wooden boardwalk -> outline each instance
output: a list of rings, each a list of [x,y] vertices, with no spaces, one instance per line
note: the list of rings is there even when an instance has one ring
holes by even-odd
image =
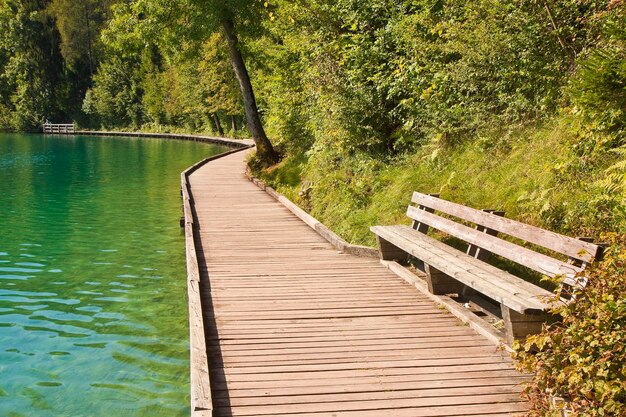
[[[216,416],[485,416],[511,416],[525,410],[527,405],[520,398],[522,376],[513,369],[508,353],[503,352],[385,268],[375,259],[357,257],[340,253],[290,212],[244,177],[244,151],[210,162],[190,176],[201,243],[198,253],[214,412]]]

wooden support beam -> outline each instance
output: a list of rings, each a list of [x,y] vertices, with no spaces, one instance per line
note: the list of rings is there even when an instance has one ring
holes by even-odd
[[[431,293],[437,295],[444,295],[454,293],[459,294],[462,292],[464,285],[460,282],[439,270],[427,264],[425,264],[426,279],[428,284],[428,288]]]
[[[429,229],[429,225],[426,224],[418,221],[413,221],[412,226],[413,229],[425,234],[427,233]],[[435,209],[433,208],[427,207],[423,205],[419,205],[418,208],[420,210],[424,210],[429,213],[434,213]],[[440,194],[427,194],[430,196],[438,198]]]
[[[550,322],[551,315],[545,313],[535,314],[520,314],[502,305],[501,308],[506,332],[507,342],[511,345],[515,340],[519,340],[523,341],[528,335],[540,333],[544,322]]]
[[[588,280],[584,275],[578,274],[575,276],[567,276],[562,280],[559,294],[560,300],[566,303],[573,301],[575,298],[575,293],[587,286]],[[580,268],[584,271],[590,263],[571,257],[568,258],[568,263],[576,266]],[[600,260],[602,258],[606,245],[603,243],[596,243],[599,249],[596,255],[596,260]],[[594,238],[586,237],[577,237],[577,239],[584,242],[593,243]]]
[[[405,251],[387,241],[379,236],[377,236],[377,239],[380,250],[380,257],[382,260],[395,261],[405,261],[408,255]]]
[[[483,261],[487,261],[491,255],[490,252],[483,249],[476,245],[470,244],[467,249],[467,254],[475,258]],[[482,225],[476,225],[476,230],[482,232],[491,236],[497,236],[498,232],[497,230],[486,227]],[[496,215],[502,217],[505,215],[505,211],[499,211],[491,209],[485,209],[484,212]]]

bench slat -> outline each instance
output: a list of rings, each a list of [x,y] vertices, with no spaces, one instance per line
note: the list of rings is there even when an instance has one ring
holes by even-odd
[[[493,299],[522,314],[543,311],[550,308],[550,304],[544,300],[554,295],[550,292],[538,287],[508,273],[469,256],[445,244],[405,226],[374,226],[370,230],[377,235],[436,268]]]
[[[378,231],[408,252],[439,269],[464,284],[469,286],[516,311],[523,313],[536,313],[547,309],[551,306],[544,300],[554,295],[536,286],[530,290],[521,279],[494,267],[490,270],[486,269],[481,265],[476,265],[463,253],[428,236],[422,235],[416,236],[412,230],[401,226],[392,226],[383,231]]]
[[[475,245],[492,253],[503,257],[525,266],[545,275],[552,277],[557,275],[572,276],[582,269],[569,263],[558,260],[496,237],[478,231],[474,229],[448,219],[427,212],[410,206],[408,210],[411,214],[411,217],[421,222],[428,224],[434,228],[459,238],[471,244]]]
[[[592,243],[583,241],[523,223],[488,213],[435,197],[420,193],[414,192],[412,202],[416,204],[435,209],[442,212],[486,227],[546,248],[554,251],[585,262],[593,262],[601,251],[600,247]],[[413,215],[418,212],[417,208],[411,206],[407,212],[408,216],[416,220]]]
[[[472,271],[479,269],[489,274],[489,277],[494,275],[498,278],[494,279],[490,278],[489,281],[502,288],[523,298],[526,298],[534,302],[540,298],[553,297],[554,294],[536,285],[516,276],[461,252],[461,254],[468,257],[459,256],[458,259],[462,261],[466,267],[468,263],[472,267]],[[456,255],[461,251],[431,237],[417,234],[410,227],[399,225],[395,232],[406,235],[411,239],[418,239],[432,246],[437,246],[442,250],[452,255]],[[545,302],[540,302],[541,305],[546,306]]]

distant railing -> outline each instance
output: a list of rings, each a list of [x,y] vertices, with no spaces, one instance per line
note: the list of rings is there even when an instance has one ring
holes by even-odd
[[[43,125],[43,133],[60,134],[75,134],[75,128],[74,124],[55,124],[47,123]]]

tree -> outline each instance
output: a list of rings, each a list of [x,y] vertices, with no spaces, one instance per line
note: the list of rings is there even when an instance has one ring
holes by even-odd
[[[255,97],[249,75],[238,44],[238,38],[235,32],[233,19],[226,15],[222,20],[222,29],[228,45],[231,63],[239,83],[243,99],[248,129],[253,137],[259,153],[260,159],[267,162],[274,163],[278,161],[278,156],[273,148],[271,143],[268,138],[261,122]]]
[[[11,114],[2,116],[3,124],[8,123],[10,128],[17,130],[36,130],[46,117],[63,117],[59,113],[55,94],[62,76],[62,62],[59,52],[59,39],[54,23],[44,13],[48,1],[40,0],[17,1],[7,0],[0,2],[0,80],[0,91],[3,95],[0,99],[0,109]]]
[[[278,156],[267,136],[262,124],[253,88],[243,55],[240,39],[243,35],[253,35],[260,30],[258,23],[265,14],[263,3],[257,0],[138,0],[130,4],[120,4],[115,9],[116,13],[108,34],[114,37],[113,42],[123,45],[133,34],[150,42],[155,41],[166,54],[176,55],[181,45],[197,44],[202,45],[214,32],[221,31],[228,47],[231,64],[238,81],[244,104],[247,126],[256,144],[258,158],[266,164],[272,164],[278,161]]]
[[[86,61],[90,76],[93,76],[100,57],[99,36],[103,26],[109,16],[109,9],[116,0],[52,0],[47,10],[55,20],[61,37],[61,52],[66,63],[73,66],[80,61]]]

